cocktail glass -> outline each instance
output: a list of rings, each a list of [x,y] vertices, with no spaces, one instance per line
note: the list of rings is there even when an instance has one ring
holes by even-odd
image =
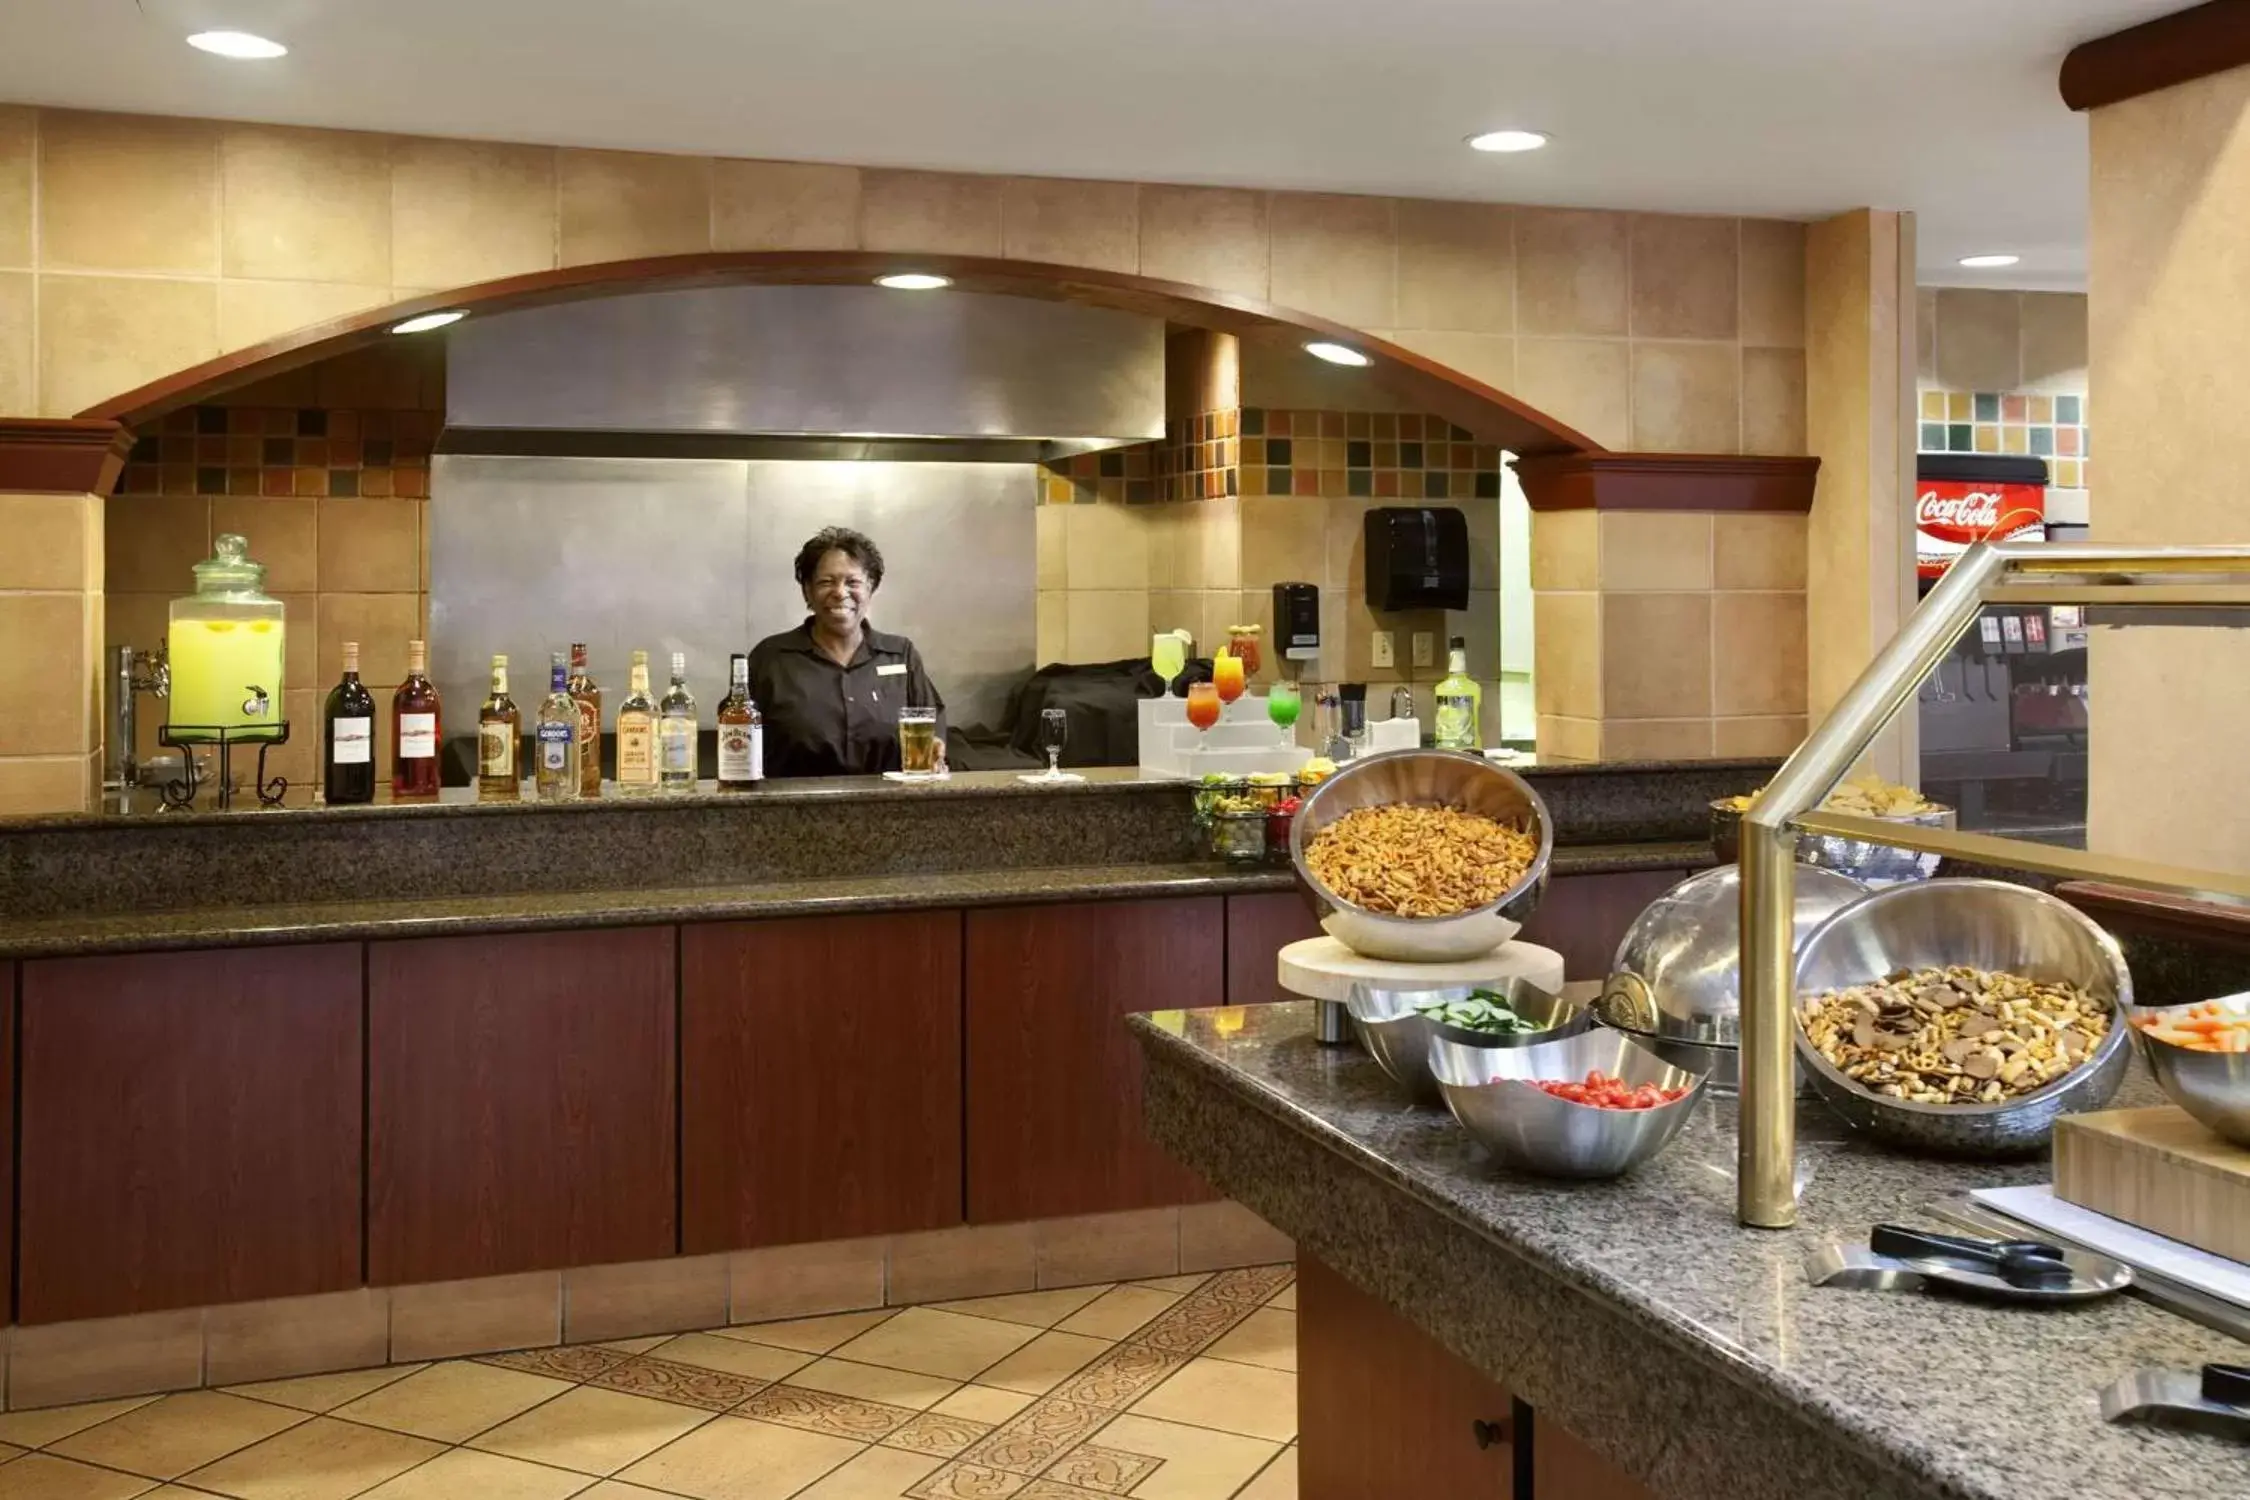
[[[1242,658],[1223,652],[1214,658],[1212,680],[1217,694],[1223,703],[1231,704],[1242,696],[1246,686],[1246,677]]]
[[[1301,693],[1297,681],[1284,679],[1273,683],[1269,688],[1266,700],[1268,718],[1281,732],[1282,743],[1286,745],[1292,740],[1294,727],[1301,713]]]
[[[1200,731],[1206,732],[1219,722],[1222,709],[1221,695],[1214,683],[1206,681],[1191,684],[1186,695],[1186,716],[1189,722]]]
[[[1184,672],[1186,657],[1186,643],[1176,631],[1164,631],[1153,634],[1150,656],[1151,669],[1163,680],[1166,696],[1171,696],[1173,682]]]

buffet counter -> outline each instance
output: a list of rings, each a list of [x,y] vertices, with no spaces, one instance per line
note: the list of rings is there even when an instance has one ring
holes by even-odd
[[[1442,1109],[1412,1108],[1364,1052],[1315,1043],[1310,1006],[1291,1002],[1246,1011],[1169,1011],[1133,1019],[1147,1066],[1144,1112],[1150,1132],[1183,1162],[1296,1239],[1300,1260],[1301,1492],[1308,1500],[1353,1493],[1347,1473],[1373,1443],[1401,1464],[1392,1493],[1510,1493],[1485,1448],[1517,1450],[1514,1494],[1549,1500],[1608,1500],[1651,1492],[1680,1500],[1805,1500],[1829,1496],[1991,1500],[2187,1500],[2250,1493],[2250,1451],[2223,1439],[2103,1423],[2095,1392],[2138,1367],[2241,1360],[2242,1344],[2128,1296],[2056,1313],[2002,1308],[1926,1295],[1810,1288],[1801,1267],[1808,1248],[1827,1233],[1857,1236],[1947,1191],[2043,1179],[2045,1162],[1960,1164],[1891,1154],[1846,1138],[1816,1106],[1799,1122],[1800,1224],[1788,1233],[1741,1228],[1735,1219],[1733,1101],[1712,1101],[1663,1155],[1618,1181],[1571,1183],[1499,1172]],[[1348,1430],[1318,1421],[1355,1377],[1347,1361],[1320,1359],[1348,1320],[1364,1348],[1420,1349],[1387,1383],[1417,1392],[1411,1411],[1391,1411],[1382,1390],[1355,1388]],[[1475,1413],[1415,1445],[1388,1433],[1433,1411]],[[1460,1363],[1450,1399],[1413,1372]],[[2116,1103],[2156,1103],[2153,1084],[2136,1074]]]

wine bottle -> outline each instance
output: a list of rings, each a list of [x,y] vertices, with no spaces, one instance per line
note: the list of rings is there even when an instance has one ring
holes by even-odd
[[[374,751],[374,699],[361,681],[358,643],[349,641],[344,644],[342,677],[327,696],[323,711],[323,782],[325,801],[331,805],[363,804],[373,801],[376,778]]]
[[[427,651],[425,641],[410,640],[408,673],[393,697],[393,800],[434,800],[441,790],[438,751],[441,734],[441,697],[427,675]]]

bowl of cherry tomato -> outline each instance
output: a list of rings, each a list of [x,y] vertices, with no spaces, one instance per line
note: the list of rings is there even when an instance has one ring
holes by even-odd
[[[1658,1155],[1687,1123],[1703,1094],[1706,1074],[1671,1063],[1623,1032],[1599,1028],[1556,1041],[1516,1047],[1481,1047],[1450,1037],[1432,1037],[1429,1067],[1447,1107],[1461,1126],[1504,1166],[1540,1175],[1597,1179],[1619,1175]]]

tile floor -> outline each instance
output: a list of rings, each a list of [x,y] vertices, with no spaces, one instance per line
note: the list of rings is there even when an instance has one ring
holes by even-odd
[[[1265,1267],[495,1355],[0,1415],[0,1500],[101,1500],[219,1495],[244,1500],[658,1500],[963,1500],[972,1496],[1043,1500],[1126,1495],[1162,1500],[1295,1500],[1295,1303],[1291,1268]]]

